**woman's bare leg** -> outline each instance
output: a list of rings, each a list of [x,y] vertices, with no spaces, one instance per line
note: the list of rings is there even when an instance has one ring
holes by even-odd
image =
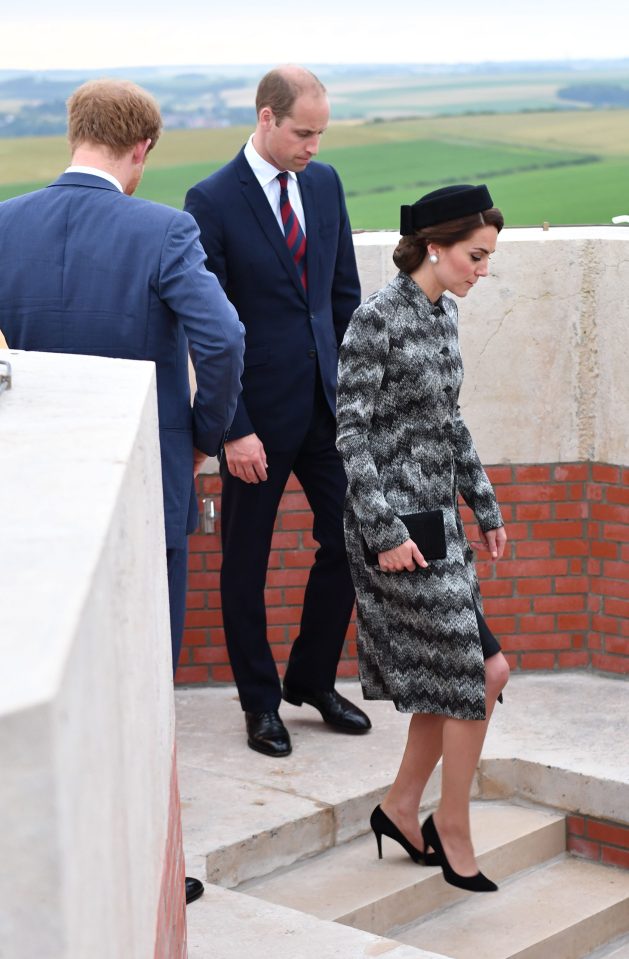
[[[408,738],[400,767],[395,780],[381,804],[382,809],[413,845],[420,850],[424,849],[418,817],[421,798],[426,785],[442,754],[442,736],[444,721],[444,716],[417,713],[412,715],[409,725]]]
[[[506,684],[509,674],[509,667],[502,653],[498,653],[485,662],[486,706],[486,720],[473,721],[445,718],[443,726],[443,751],[441,800],[434,816],[434,822],[451,866],[455,871],[464,876],[472,876],[478,872],[471,836],[469,813],[470,791],[491,716],[498,696]]]

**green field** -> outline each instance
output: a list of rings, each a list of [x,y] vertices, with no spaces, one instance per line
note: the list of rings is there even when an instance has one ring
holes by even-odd
[[[396,229],[400,204],[412,202],[421,194],[446,182],[487,182],[509,225],[534,225],[548,219],[553,224],[608,223],[613,215],[629,212],[629,110],[558,112],[428,118],[376,123],[334,123],[323,138],[320,158],[338,168],[345,187],[352,224],[355,229]],[[138,195],[180,207],[188,187],[231,158],[247,137],[248,129],[233,127],[227,129],[166,132],[150,158]],[[0,140],[0,200],[49,183],[67,163],[67,147],[62,137]]]
[[[629,158],[625,161],[609,161],[572,167],[551,168],[546,170],[494,175],[481,179],[489,185],[495,202],[504,213],[507,226],[523,226],[540,225],[545,221],[558,225],[583,224],[610,224],[612,216],[622,213],[629,213]],[[399,222],[399,208],[401,204],[412,202],[424,192],[444,182],[443,177],[419,191],[399,189],[348,199],[348,207],[353,227],[357,229],[396,229]],[[463,182],[481,180],[462,173],[459,179]]]

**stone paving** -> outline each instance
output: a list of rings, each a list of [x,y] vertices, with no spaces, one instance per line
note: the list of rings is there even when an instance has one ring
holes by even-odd
[[[176,694],[178,759],[187,872],[210,882],[202,899],[188,908],[190,959],[230,959],[251,954],[276,959],[316,956],[320,959],[384,955],[397,959],[434,955],[357,930],[321,920],[226,889],[366,832],[369,813],[392,779],[404,745],[408,717],[397,713],[390,703],[363,703],[358,683],[339,683],[340,691],[367,709],[375,728],[365,737],[349,737],[327,729],[312,708],[283,705],[280,710],[293,739],[293,755],[276,761],[251,751],[246,744],[243,718],[234,688],[179,689]],[[473,793],[488,799],[511,794],[569,811],[625,823],[629,818],[629,749],[627,745],[628,682],[584,673],[516,674],[506,689],[504,706],[496,708]],[[435,802],[439,786],[438,770],[427,792],[426,804]]]

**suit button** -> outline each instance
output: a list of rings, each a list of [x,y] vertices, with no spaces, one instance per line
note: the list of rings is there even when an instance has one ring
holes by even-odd
[[[311,358],[315,358],[317,354],[316,350],[315,349],[312,349],[308,350],[308,357]]]

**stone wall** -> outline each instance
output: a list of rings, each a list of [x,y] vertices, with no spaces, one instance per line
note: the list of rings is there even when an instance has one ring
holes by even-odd
[[[629,379],[626,372],[629,355],[629,277],[625,268],[629,249],[629,230],[621,227],[505,230],[492,261],[492,274],[459,303],[461,345],[467,374],[460,405],[502,505],[510,541],[506,558],[495,566],[478,557],[487,617],[515,668],[527,669],[590,668],[621,674],[629,672]],[[267,582],[268,634],[281,670],[297,632],[302,595],[314,549],[311,516],[302,491],[293,476],[280,506]],[[192,537],[186,637],[177,682],[202,683],[232,680],[222,626],[219,591],[220,536],[196,534]],[[367,233],[354,236],[364,298],[396,274],[391,258],[397,234]],[[338,675],[356,676],[355,626],[351,625]],[[214,474],[199,479],[199,495],[214,498],[220,523],[220,480]]]
[[[0,955],[46,959],[109,959],[113,956],[183,959],[186,954],[182,843],[174,758],[174,717],[155,378],[153,364],[77,356],[0,352],[13,366],[13,389],[0,395],[0,655],[0,816],[3,832],[0,878]]]

